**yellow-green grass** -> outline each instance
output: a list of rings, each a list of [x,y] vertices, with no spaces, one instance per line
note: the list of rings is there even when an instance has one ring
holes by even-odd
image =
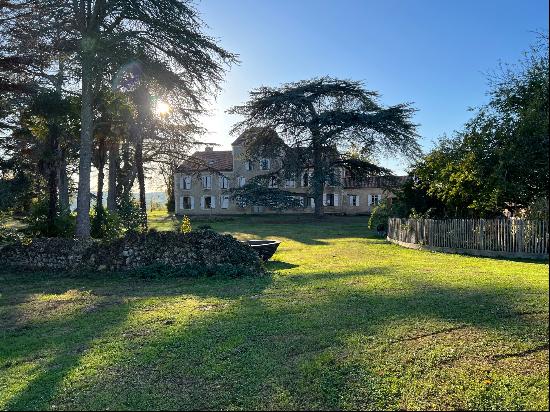
[[[322,221],[300,216],[265,216],[191,222],[195,228],[202,223],[243,238],[271,238],[283,241],[269,266],[272,275],[260,278],[142,280],[119,274],[18,273],[4,269],[0,274],[0,409],[548,409],[548,264],[532,262],[469,257],[410,250],[386,243],[368,230],[366,217],[331,217]],[[170,230],[178,220],[158,214],[151,216],[151,226]]]

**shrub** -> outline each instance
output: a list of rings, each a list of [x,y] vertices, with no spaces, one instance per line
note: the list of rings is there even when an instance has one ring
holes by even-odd
[[[137,201],[126,197],[126,198],[121,199],[118,205],[117,212],[121,220],[123,228],[129,231],[141,231],[144,225],[142,225],[144,217]]]
[[[192,228],[190,218],[186,215],[184,215],[180,228],[180,233],[188,233],[192,231]]]
[[[21,242],[25,240],[23,233],[11,227],[7,227],[7,222],[9,217],[8,213],[0,212],[0,245],[12,243],[17,242]]]
[[[388,218],[392,216],[392,211],[391,204],[386,200],[382,200],[378,205],[373,208],[368,224],[369,229],[376,229],[382,226],[385,232],[387,230],[387,226]]]
[[[55,218],[53,228],[49,228],[47,219],[48,209],[48,203],[46,199],[41,199],[34,202],[31,206],[29,214],[24,220],[26,226],[24,230],[25,234],[31,237],[72,237],[74,233],[76,218],[75,214],[58,214]]]
[[[123,222],[123,220],[117,212],[110,212],[103,207],[99,208],[96,205],[91,216],[91,236],[97,239],[112,240],[120,237],[124,235],[125,229]]]

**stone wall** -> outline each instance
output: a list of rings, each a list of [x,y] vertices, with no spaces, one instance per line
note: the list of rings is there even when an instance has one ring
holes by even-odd
[[[264,271],[262,263],[255,251],[249,246],[238,241],[230,235],[222,235],[210,230],[199,230],[184,234],[173,232],[150,232],[146,234],[129,233],[123,238],[108,242],[90,241],[56,238],[38,238],[27,244],[18,243],[5,246],[0,249],[0,264],[33,269],[78,270],[124,270],[135,269],[155,264],[162,264],[172,267],[199,266],[207,268],[211,271],[218,266],[232,266],[245,272],[261,275]]]

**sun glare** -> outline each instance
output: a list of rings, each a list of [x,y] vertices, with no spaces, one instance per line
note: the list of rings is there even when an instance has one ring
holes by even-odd
[[[170,110],[170,106],[165,102],[161,101],[156,102],[156,106],[155,110],[158,115],[163,115],[167,114]]]

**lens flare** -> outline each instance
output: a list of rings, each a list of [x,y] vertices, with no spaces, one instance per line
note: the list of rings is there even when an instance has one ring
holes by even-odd
[[[170,110],[170,105],[165,102],[159,100],[156,104],[155,110],[158,115],[163,115],[167,114]]]

